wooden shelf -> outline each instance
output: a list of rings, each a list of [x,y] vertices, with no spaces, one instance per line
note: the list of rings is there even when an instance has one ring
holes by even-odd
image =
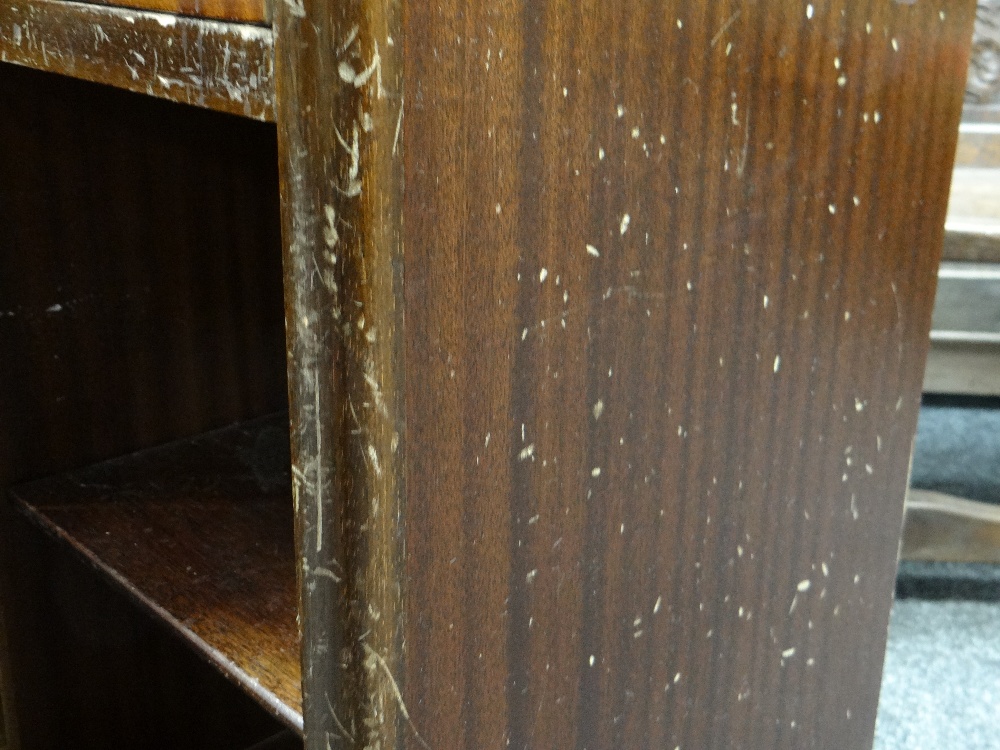
[[[269,27],[59,0],[30,0],[0,4],[0,60],[166,99],[266,121],[274,121],[273,34]]]
[[[301,732],[302,723],[296,578],[286,416],[262,419],[15,488],[11,491],[15,504],[37,524],[79,552],[198,649],[205,657],[288,725]]]
[[[95,0],[83,0],[95,4],[127,7],[208,18],[212,19],[242,21],[263,23],[268,17],[266,0]]]

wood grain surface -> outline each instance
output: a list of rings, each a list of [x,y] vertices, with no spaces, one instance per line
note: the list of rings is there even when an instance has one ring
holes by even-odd
[[[13,63],[171,100],[262,120],[273,120],[273,50],[271,29],[239,23],[229,23],[57,0],[27,0],[0,3],[0,62]]]
[[[82,0],[96,4],[149,10],[204,18],[262,23],[269,20],[268,4],[267,0],[114,0]],[[67,0],[57,0],[62,2]]]
[[[406,437],[405,572],[400,587],[406,653],[394,677],[408,712],[396,746],[441,748],[870,748],[902,510],[974,10],[972,2],[573,3],[543,2],[409,4],[405,21],[405,161]]]
[[[20,508],[36,523],[84,556],[159,618],[164,619],[208,659],[285,723],[301,729],[301,697],[293,521],[290,489],[287,418],[282,416],[251,422],[12,489]]]

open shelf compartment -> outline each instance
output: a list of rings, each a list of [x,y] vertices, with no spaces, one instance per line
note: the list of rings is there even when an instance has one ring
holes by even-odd
[[[302,721],[296,580],[286,415],[273,415],[11,489],[14,504],[43,529],[77,551],[201,652],[210,662],[292,728],[301,731]]]

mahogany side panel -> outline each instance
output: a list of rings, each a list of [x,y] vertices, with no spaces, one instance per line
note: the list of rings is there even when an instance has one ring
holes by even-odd
[[[408,713],[403,745],[410,748],[870,748],[907,475],[974,14],[973,2],[562,2],[454,2],[408,3],[405,24],[405,200],[406,476],[403,664],[395,676]]]

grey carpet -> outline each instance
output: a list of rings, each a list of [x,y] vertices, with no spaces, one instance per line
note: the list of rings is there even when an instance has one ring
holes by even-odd
[[[1000,750],[1000,604],[992,602],[908,600],[897,600],[893,608],[876,732],[875,750]]]
[[[914,449],[911,483],[913,487],[938,491],[966,498],[1000,504],[1000,398],[925,396],[921,409]]]
[[[897,578],[897,599],[893,607],[876,732],[875,750],[1000,750],[1000,566],[903,562]],[[912,485],[993,503],[1000,502],[1000,399],[937,397],[924,397],[915,444]]]

